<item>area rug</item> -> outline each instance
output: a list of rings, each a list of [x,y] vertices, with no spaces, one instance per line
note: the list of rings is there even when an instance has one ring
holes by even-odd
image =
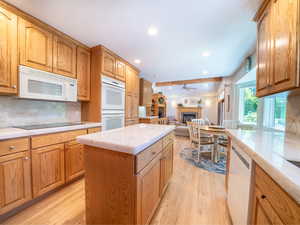
[[[226,174],[226,157],[225,155],[221,155],[219,162],[215,163],[211,161],[210,154],[208,153],[202,153],[200,157],[198,157],[198,150],[197,150],[190,148],[184,148],[181,152],[180,154],[181,158],[187,161],[197,167],[208,171],[210,172],[214,172],[220,174]]]

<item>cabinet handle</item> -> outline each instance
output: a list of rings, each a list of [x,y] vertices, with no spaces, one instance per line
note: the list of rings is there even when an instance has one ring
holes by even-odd
[[[152,152],[152,155],[155,155],[156,153],[157,152]]]
[[[10,151],[15,150],[16,147],[14,146],[9,146],[9,149]]]
[[[15,89],[18,87],[16,85],[12,85],[12,88]]]
[[[261,199],[265,199],[267,197],[265,195],[261,195]]]
[[[29,160],[31,158],[27,157],[24,157],[24,160]]]

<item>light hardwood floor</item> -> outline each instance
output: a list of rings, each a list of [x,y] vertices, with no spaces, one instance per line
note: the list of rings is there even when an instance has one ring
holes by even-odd
[[[211,173],[195,167],[186,161],[181,159],[179,155],[181,149],[190,145],[187,138],[175,138],[174,165],[174,175],[161,203],[152,220],[150,225],[230,225],[230,221],[226,211],[225,196],[225,177],[222,175]],[[43,200],[5,221],[1,224],[10,225],[78,225],[85,224],[84,213],[85,215],[84,188],[84,181],[80,180],[62,189]]]

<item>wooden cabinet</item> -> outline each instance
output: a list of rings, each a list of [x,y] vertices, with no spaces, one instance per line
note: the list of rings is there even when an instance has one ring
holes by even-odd
[[[17,50],[17,16],[4,9],[0,7],[0,29],[1,33],[0,38],[0,94],[17,94],[17,78],[18,74],[17,67],[18,63]]]
[[[31,191],[31,176],[30,157],[30,153],[27,151],[21,152],[5,156],[0,157],[0,175],[1,173],[0,180],[0,214],[6,213],[16,207],[19,206],[28,201],[32,198]]]
[[[129,66],[126,66],[126,100],[125,107],[126,105],[125,112],[125,116],[127,120],[135,120],[135,122],[138,118],[139,95],[139,77],[137,72]]]
[[[139,93],[140,97],[140,102],[138,103],[142,106],[151,106],[152,102],[152,95],[153,93],[152,84],[151,82],[146,80],[142,78],[140,80],[140,89]]]
[[[126,76],[126,64],[120,60],[118,58],[116,61],[116,78],[120,80],[125,82]]]
[[[270,74],[271,50],[270,52],[271,46],[271,33],[270,35],[271,17],[270,8],[268,7],[263,14],[258,22],[257,29],[257,84],[257,96],[263,96],[268,94],[270,85]]]
[[[89,101],[90,99],[90,89],[91,83],[90,66],[91,56],[90,51],[87,50],[81,47],[77,47],[77,73],[78,93],[78,99],[82,101]]]
[[[53,34],[47,30],[30,22],[23,19],[19,17],[19,46],[20,60],[20,64],[45,71],[52,72],[53,64]]]
[[[173,172],[173,143],[170,143],[164,150],[162,154],[161,162],[161,166],[160,183],[160,193],[163,194],[167,187],[170,179],[171,179]]]
[[[299,5],[299,0],[291,1],[293,0],[277,0],[275,1],[265,1],[256,17],[258,24],[258,35],[257,52],[258,56],[257,61],[258,66],[257,73],[257,96],[261,97],[299,87],[299,61],[297,53],[298,51],[298,44],[297,42],[299,30],[298,24],[299,20],[299,15],[298,11]]]
[[[253,197],[252,212],[252,219],[251,224],[256,225],[267,225],[300,224],[300,205],[295,202],[274,180],[262,169],[257,165],[255,167],[255,184]]]
[[[105,50],[104,49],[103,54],[102,73],[107,76],[109,76],[113,78],[115,78],[115,72],[116,60],[115,56],[111,53]]]
[[[33,196],[36,197],[41,195],[65,183],[65,172],[64,149],[64,144],[56,144],[58,145],[53,145],[46,147],[36,149],[32,151],[32,168],[33,190]]]
[[[84,174],[84,163],[83,154],[84,146],[75,141],[71,141],[71,142],[65,144],[65,157],[66,177],[66,182],[70,181]]]
[[[59,74],[73,78],[76,78],[76,46],[74,43],[59,36],[55,35],[54,37],[53,46],[53,72]]]
[[[152,145],[135,155],[89,146],[85,146],[84,156],[85,160],[85,171],[86,175],[85,179],[86,201],[86,206],[87,210],[86,219],[87,224],[116,224],[131,225],[135,224],[144,225],[149,224],[152,217],[162,198],[161,185],[161,181],[164,181],[164,188],[171,177],[173,161],[173,153],[172,144],[163,150],[163,139],[168,137],[163,137]]]
[[[150,163],[147,167],[143,169],[137,177],[137,224],[144,225],[149,223],[152,217],[159,202],[160,198],[160,163],[159,159],[156,159]]]

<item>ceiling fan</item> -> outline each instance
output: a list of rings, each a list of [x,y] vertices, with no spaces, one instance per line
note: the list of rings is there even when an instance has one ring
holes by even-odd
[[[188,91],[197,89],[198,88],[188,87],[187,84],[184,84],[182,88],[183,88],[183,89]]]

